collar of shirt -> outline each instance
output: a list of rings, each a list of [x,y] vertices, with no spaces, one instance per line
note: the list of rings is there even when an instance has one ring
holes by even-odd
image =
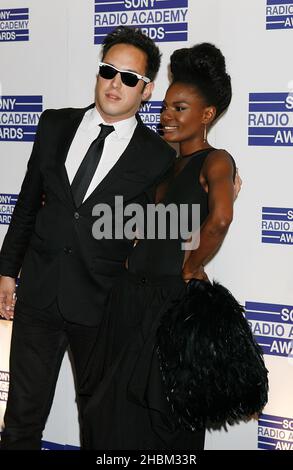
[[[114,126],[115,133],[119,139],[129,139],[131,138],[135,128],[137,125],[137,120],[135,116],[110,124]],[[82,122],[82,127],[85,129],[91,129],[96,128],[102,123],[109,126],[109,123],[106,123],[101,116],[96,107],[94,107],[87,111]]]

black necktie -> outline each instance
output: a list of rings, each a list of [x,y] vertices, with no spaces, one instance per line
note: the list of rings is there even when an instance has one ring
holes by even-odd
[[[98,136],[91,144],[78,169],[71,184],[71,189],[74,200],[77,208],[82,204],[82,203],[89,186],[94,175],[101,157],[103,150],[105,138],[114,130],[114,126],[108,126],[100,123],[101,130]]]

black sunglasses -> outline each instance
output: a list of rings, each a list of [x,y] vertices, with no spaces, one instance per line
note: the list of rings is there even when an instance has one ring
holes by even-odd
[[[111,65],[101,62],[99,62],[99,74],[102,78],[107,79],[112,79],[117,75],[115,74],[120,73],[121,79],[123,83],[127,86],[131,87],[135,87],[139,81],[139,80],[143,80],[145,83],[149,83],[151,81],[150,79],[135,72],[125,71],[126,70],[121,70]]]

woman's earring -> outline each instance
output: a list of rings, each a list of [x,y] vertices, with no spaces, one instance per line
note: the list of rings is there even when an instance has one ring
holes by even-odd
[[[204,143],[207,142],[207,128],[206,123],[204,127],[203,141]]]

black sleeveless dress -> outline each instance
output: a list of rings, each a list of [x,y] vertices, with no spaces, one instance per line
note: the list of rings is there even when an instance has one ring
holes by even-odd
[[[84,445],[85,449],[106,450],[198,450],[204,447],[204,432],[189,432],[177,429],[172,420],[172,414],[164,394],[156,348],[156,332],[161,316],[171,303],[184,294],[186,285],[181,276],[184,259],[184,252],[181,245],[183,239],[143,239],[139,241],[128,260],[128,267],[111,292],[108,311],[104,318],[95,355],[96,359],[91,374],[95,375],[97,385],[87,405],[84,417]],[[169,177],[156,190],[156,202],[178,204],[200,204],[201,224],[208,215],[208,197],[199,181],[200,171],[205,158],[214,149],[208,148],[178,159]]]

